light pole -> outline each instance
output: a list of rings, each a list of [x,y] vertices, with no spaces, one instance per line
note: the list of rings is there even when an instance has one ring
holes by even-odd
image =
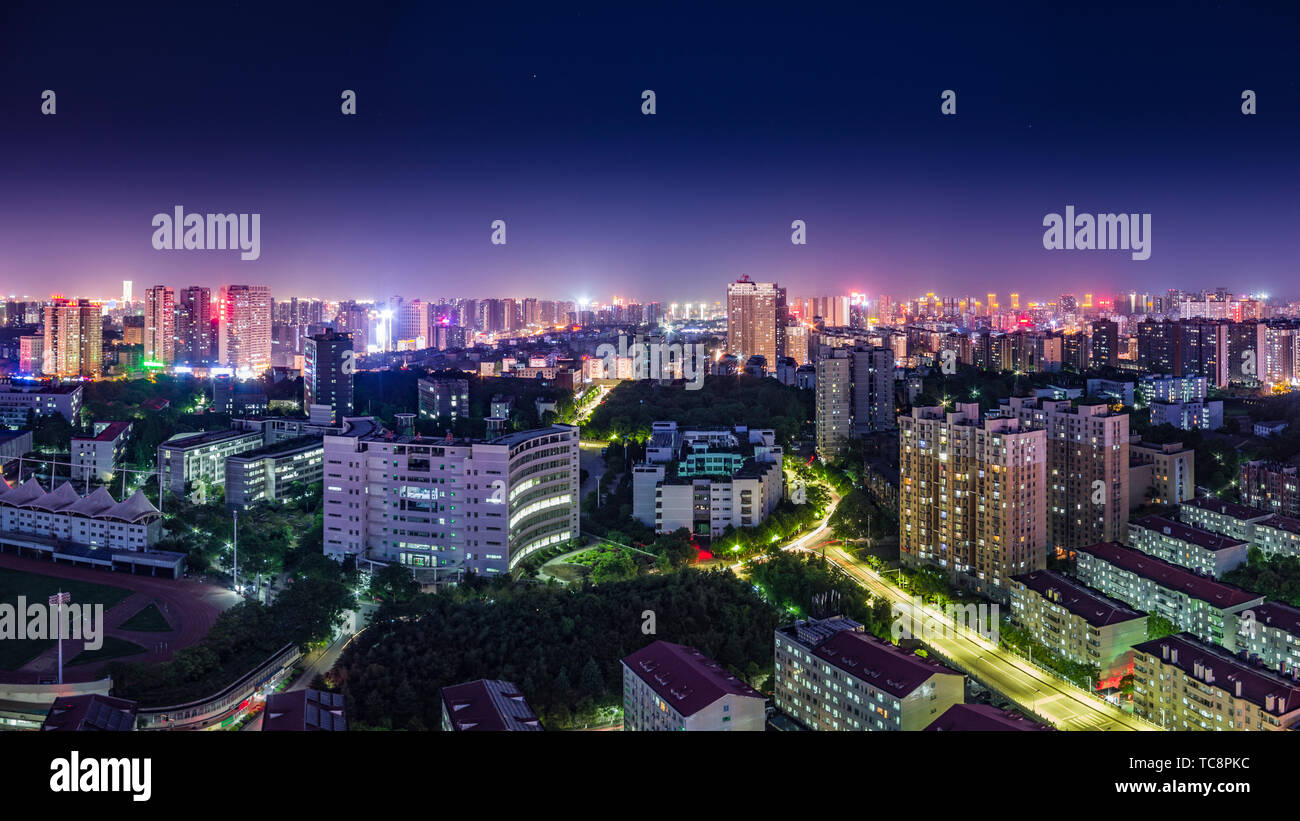
[[[237,577],[237,508],[232,509],[233,526],[232,539],[233,554],[232,577],[235,590],[238,594],[239,588]]]
[[[64,592],[59,592],[49,597],[48,601],[50,605],[58,607],[58,669],[57,676],[59,685],[63,683],[62,671],[63,667],[62,641],[64,629],[63,604],[70,602],[71,594]]]

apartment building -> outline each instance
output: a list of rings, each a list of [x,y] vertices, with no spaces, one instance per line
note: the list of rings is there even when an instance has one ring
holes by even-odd
[[[1201,497],[1184,503],[1180,508],[1180,517],[1183,521],[1209,531],[1248,543],[1270,557],[1279,555],[1283,556],[1300,557],[1300,519],[1294,518],[1208,497]]]
[[[133,425],[129,421],[94,422],[92,436],[72,435],[70,444],[71,475],[73,479],[84,479],[88,474],[103,482],[110,478],[125,455]]]
[[[775,668],[774,699],[776,708],[811,730],[840,731],[911,731],[924,729],[964,698],[964,675],[866,634],[861,624],[841,616],[825,619],[808,619],[778,628],[775,634]]]
[[[1131,509],[1145,504],[1172,505],[1195,497],[1195,455],[1192,449],[1184,448],[1182,443],[1151,444],[1139,440],[1130,442],[1130,477]]]
[[[841,453],[849,438],[896,427],[894,395],[894,353],[890,348],[859,345],[849,347],[823,348],[816,362],[815,401],[815,418],[818,452],[825,458],[833,458]]]
[[[775,363],[786,354],[785,330],[788,320],[786,289],[775,283],[752,282],[747,275],[727,285],[727,352],[743,359],[756,355],[762,356],[770,363]]]
[[[1156,402],[1177,403],[1204,402],[1207,396],[1207,379],[1203,376],[1173,376],[1166,374],[1142,376],[1136,387],[1136,399],[1142,406],[1148,406]]]
[[[926,732],[945,731],[968,732],[1045,731],[1051,731],[1056,728],[1035,721],[1017,713],[982,704],[958,704],[951,707],[937,719],[925,728]]]
[[[58,414],[75,425],[80,424],[80,411],[82,403],[83,386],[78,384],[15,383],[0,379],[0,422],[13,429],[26,426],[29,412],[38,416]]]
[[[1011,581],[1011,616],[1015,622],[1027,628],[1036,641],[1066,659],[1098,667],[1101,680],[1119,678],[1131,672],[1133,646],[1147,638],[1147,615],[1055,571],[1040,570],[1014,577]]]
[[[1234,538],[1194,527],[1159,516],[1148,516],[1128,523],[1128,545],[1148,555],[1188,569],[1198,574],[1217,578],[1246,562],[1250,541]]]
[[[513,433],[487,440],[395,436],[369,417],[351,417],[341,433],[324,436],[324,553],[340,561],[347,555],[377,563],[397,563],[414,569],[431,568],[436,578],[472,572],[483,575],[504,574],[525,557],[548,546],[565,543],[579,534],[579,433],[576,427],[561,425]]]
[[[1239,491],[1244,504],[1262,510],[1300,519],[1300,479],[1295,465],[1265,460],[1253,460],[1241,465],[1239,480]]]
[[[1004,409],[1019,419],[1024,429],[1046,431],[1046,501],[1048,546],[1064,554],[1082,545],[1121,539],[1129,516],[1129,417],[1127,413],[1114,413],[1107,404],[1015,397],[1007,401]]]
[[[763,731],[766,723],[765,698],[746,683],[694,648],[664,641],[657,641],[622,659],[624,730],[629,731]]]
[[[258,376],[272,366],[271,347],[271,295],[268,287],[260,285],[229,285],[222,288],[220,294],[218,358],[221,363],[233,368],[241,376]]]
[[[1265,597],[1215,580],[1117,543],[1107,542],[1081,548],[1077,551],[1076,575],[1082,583],[1139,610],[1158,616],[1205,641],[1222,645],[1235,653],[1238,613],[1263,603]]]
[[[1269,730],[1292,729],[1300,720],[1300,684],[1244,662],[1221,649],[1204,643],[1188,632],[1145,642],[1134,648],[1134,708],[1137,715],[1168,730]]]
[[[909,565],[928,564],[945,569],[957,581],[990,598],[1005,601],[1009,577],[1045,568],[1047,539],[1046,472],[1046,433],[1042,430],[1025,430],[1017,418],[991,416],[981,420],[978,403],[963,403],[950,411],[940,407],[914,407],[910,415],[900,418],[900,548],[902,561]]]
[[[466,378],[436,376],[429,379],[420,378],[417,383],[417,398],[419,418],[445,424],[469,417],[469,384]]]
[[[1237,645],[1239,652],[1244,652],[1249,661],[1293,679],[1300,675],[1300,609],[1284,603],[1269,601],[1243,612],[1239,622]]]
[[[1219,400],[1175,402],[1155,401],[1150,406],[1150,423],[1155,426],[1167,424],[1182,430],[1217,430],[1223,427],[1223,402]]]

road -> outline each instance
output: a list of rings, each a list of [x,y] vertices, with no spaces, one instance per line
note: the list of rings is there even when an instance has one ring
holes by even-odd
[[[1089,695],[977,635],[958,630],[945,630],[952,637],[927,640],[928,644],[957,666],[1017,704],[1049,721],[1060,730],[1130,731],[1159,729],[1098,698]],[[912,598],[834,542],[828,529],[829,515],[815,528],[782,549],[824,553],[826,560],[870,592],[906,607],[906,614],[912,616]],[[942,614],[926,609],[925,618],[932,617],[951,628],[953,624]],[[831,513],[839,502],[839,497],[832,493]]]

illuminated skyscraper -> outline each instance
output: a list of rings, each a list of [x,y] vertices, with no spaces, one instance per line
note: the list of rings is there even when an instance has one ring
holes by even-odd
[[[175,363],[176,338],[175,329],[175,293],[172,288],[165,286],[154,286],[145,291],[144,361],[147,365],[169,367]]]
[[[727,294],[727,319],[728,325],[727,352],[738,356],[742,362],[754,355],[764,356],[772,369],[779,358],[785,356],[785,329],[787,321],[786,290],[774,283],[757,283],[744,276],[739,280],[729,284]]]
[[[56,299],[45,308],[44,374],[62,377],[98,376],[101,369],[103,330],[101,305],[87,300]]]
[[[271,366],[271,298],[269,287],[258,285],[232,285],[223,287],[220,302],[219,360],[244,376],[258,376]]]

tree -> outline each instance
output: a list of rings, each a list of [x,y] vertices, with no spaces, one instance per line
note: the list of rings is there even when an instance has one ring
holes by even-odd
[[[402,565],[389,564],[372,574],[370,584],[370,592],[372,596],[384,600],[404,603],[420,593],[420,585],[415,580],[410,570]]]

